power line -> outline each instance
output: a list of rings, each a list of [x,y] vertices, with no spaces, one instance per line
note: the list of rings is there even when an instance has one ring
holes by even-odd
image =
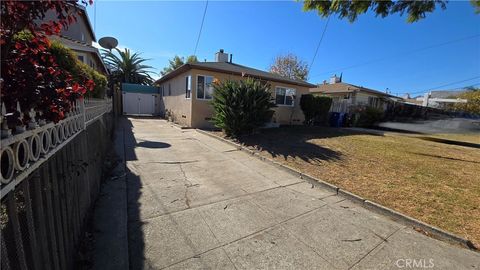
[[[316,57],[320,46],[322,42],[327,28],[329,23],[330,17],[331,16],[328,16],[327,21],[324,28],[320,39],[318,43],[313,57],[311,63],[309,67],[309,72],[312,67],[314,63]]]
[[[317,77],[323,75],[354,68],[382,61],[391,58],[393,58],[422,51],[434,48],[443,46],[462,41],[471,39],[476,38],[480,36],[480,34],[469,36],[468,36],[453,40],[448,41],[441,43],[428,46],[396,54],[380,58],[370,60],[365,62],[352,65],[341,68],[339,68],[325,72],[320,73],[316,75],[310,76],[313,77]]]
[[[428,89],[430,90],[424,91],[420,91],[409,93],[410,94],[416,94],[423,93],[434,90],[448,86],[449,86],[465,82],[474,80],[480,78],[480,76],[475,76],[477,77],[474,77],[462,80],[449,83],[435,87],[431,88]],[[476,85],[475,83],[474,85]]]
[[[196,56],[196,53],[198,45],[202,31],[204,22],[207,9],[208,5],[208,0],[206,2],[206,3],[204,11],[202,20],[199,32],[196,43],[194,53],[193,55]]]

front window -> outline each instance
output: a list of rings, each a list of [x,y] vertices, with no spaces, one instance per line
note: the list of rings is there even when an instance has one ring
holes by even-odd
[[[293,106],[294,104],[294,97],[295,99],[296,90],[292,88],[278,87],[277,87],[275,91],[275,96],[276,104],[279,105]]]
[[[185,90],[186,88],[185,97],[186,99],[190,99],[191,97],[191,76],[187,76],[186,78],[185,76]]]
[[[203,76],[197,76],[197,99],[212,99],[213,91],[213,77],[209,76],[205,76],[201,75]]]

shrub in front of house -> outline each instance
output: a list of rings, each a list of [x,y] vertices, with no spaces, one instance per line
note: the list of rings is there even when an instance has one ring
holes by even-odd
[[[237,81],[229,80],[214,83],[214,90],[212,103],[214,111],[212,119],[215,126],[222,129],[227,136],[236,137],[243,134],[251,133],[263,126],[270,121],[274,112],[272,109],[276,105],[272,102],[272,98],[269,85],[257,80],[248,77],[246,80]]]
[[[364,127],[372,127],[377,123],[382,121],[383,120],[384,112],[380,109],[368,106],[365,107],[360,109],[358,113],[358,117],[356,121],[355,126]]]
[[[67,71],[72,77],[73,81],[77,82],[81,82],[84,80],[92,80],[95,84],[92,90],[86,93],[85,96],[97,98],[103,98],[105,94],[105,90],[107,86],[107,78],[102,74],[98,72],[94,69],[82,62],[78,60],[74,52],[70,49],[66,47],[58,41],[52,41],[49,49],[51,53],[55,58],[60,68]]]
[[[306,94],[301,96],[300,102],[300,106],[304,114],[305,118],[304,124],[310,126],[316,123],[321,124],[325,124],[328,119],[328,114],[333,100],[329,97],[321,96],[315,96],[311,94]]]

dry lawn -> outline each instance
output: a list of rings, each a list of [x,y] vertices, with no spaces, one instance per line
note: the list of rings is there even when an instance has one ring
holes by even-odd
[[[258,134],[243,137],[241,141],[250,147],[260,149],[263,155],[273,158],[310,175],[336,185],[342,188],[420,220],[456,234],[470,240],[480,247],[480,149],[424,140],[420,138],[390,133],[383,135],[372,135],[349,130],[320,127],[311,128],[303,127],[286,127],[278,129],[265,130]],[[437,136],[448,140],[457,139],[473,143],[480,142],[480,135],[441,135]]]

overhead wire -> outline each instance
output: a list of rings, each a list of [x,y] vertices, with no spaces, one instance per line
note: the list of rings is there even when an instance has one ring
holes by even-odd
[[[324,36],[328,26],[330,18],[330,16],[328,16],[327,20],[322,33],[320,39],[318,43],[313,57],[310,66],[308,67],[308,71],[310,71],[313,65],[317,55],[319,49],[322,42],[324,38]]]
[[[340,68],[335,69],[317,74],[309,77],[317,77],[322,75],[346,70],[359,67],[361,66],[368,65],[373,63],[382,61],[387,59],[392,58],[398,57],[426,50],[451,44],[463,41],[480,37],[480,33],[475,35],[467,36],[460,38],[448,41],[441,43],[435,44],[428,46],[411,50],[379,58],[370,60],[362,63],[355,64],[348,66]]]
[[[196,54],[198,46],[202,31],[206,14],[208,5],[208,0],[207,0],[205,6],[204,10],[201,24],[199,32],[196,43],[193,55],[196,56]]]
[[[431,88],[427,88],[429,89],[425,91],[425,90],[409,93],[410,94],[416,94],[423,93],[439,89],[445,87],[461,83],[474,80],[480,78],[480,76],[476,76],[476,77],[469,78],[453,82],[445,84]],[[480,83],[476,83],[476,84],[470,86],[472,86],[476,85],[480,84]]]

